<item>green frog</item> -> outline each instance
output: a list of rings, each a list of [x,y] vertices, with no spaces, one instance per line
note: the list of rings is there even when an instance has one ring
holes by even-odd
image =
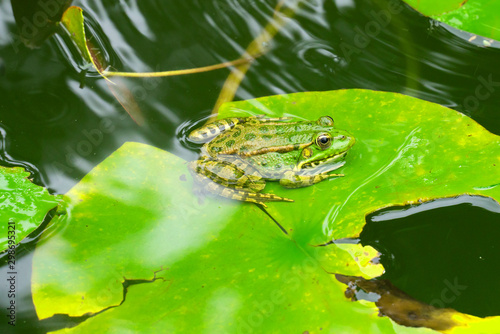
[[[291,121],[289,117],[271,118],[261,115],[249,117],[238,117],[221,119],[201,127],[191,132],[189,138],[192,142],[203,143],[200,158],[189,163],[189,168],[194,178],[209,192],[228,198],[255,203],[266,207],[265,202],[272,201],[282,201],[293,202],[293,200],[268,193],[261,193],[268,181],[279,181],[281,185],[287,188],[307,187],[332,177],[340,177],[344,174],[331,174],[330,172],[344,166],[346,153],[355,143],[354,137],[346,131],[334,128],[334,120],[329,116],[324,116],[315,121]]]

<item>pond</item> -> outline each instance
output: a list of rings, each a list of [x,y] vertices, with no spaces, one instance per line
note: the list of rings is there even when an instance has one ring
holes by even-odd
[[[127,142],[142,143],[168,152],[185,161],[197,160],[200,147],[186,140],[186,133],[204,122],[213,112],[228,75],[235,72],[234,67],[186,75],[152,78],[109,78],[129,90],[137,104],[141,121],[126,112],[112,93],[109,83],[84,61],[68,35],[52,35],[37,48],[28,48],[21,42],[11,3],[3,0],[0,5],[0,166],[26,168],[35,184],[46,187],[51,194],[66,194],[97,166]],[[238,101],[283,94],[354,89],[399,93],[450,108],[469,117],[493,134],[500,135],[500,42],[492,42],[489,47],[468,40],[469,35],[424,16],[402,2],[391,0],[308,0],[301,3],[278,28],[276,35],[261,45],[262,51],[251,63],[232,100]],[[358,236],[331,241],[339,246],[360,243],[378,250],[385,273],[380,277],[417,300],[439,308],[449,308],[478,317],[493,316],[500,314],[500,303],[495,280],[500,261],[495,237],[500,233],[500,206],[492,198],[470,195],[378,210],[366,217],[366,229]],[[72,2],[83,9],[88,34],[114,71],[146,72],[189,69],[237,60],[275,15],[277,0],[113,1],[102,2]],[[0,254],[0,315],[0,332],[44,333],[70,327],[75,328],[95,316],[83,313],[47,315],[47,319],[39,320],[32,297],[32,273],[40,269],[32,268],[36,245],[65,230],[63,217],[58,228],[48,224],[58,213],[53,209],[41,226],[16,248],[16,327],[8,324],[9,264],[6,252]],[[277,216],[256,207],[250,211],[213,211],[245,225],[251,214],[258,215],[266,227],[248,224],[256,245],[288,263],[294,255],[283,250],[281,234],[294,234]],[[208,313],[196,318],[195,329],[245,332],[283,330],[277,323],[299,317],[301,309],[275,303],[285,313],[274,326],[266,327],[276,310],[269,311],[260,324],[254,326],[251,313],[242,324],[224,327],[241,316],[227,312],[219,319]],[[222,277],[226,284],[210,290],[212,303],[204,308],[218,310],[221,302],[237,309],[252,296],[238,297],[237,292],[254,289],[236,269],[233,276]],[[181,220],[191,212],[180,206],[179,222],[189,222],[189,227],[179,227],[177,239],[189,240],[210,232],[215,239],[239,230],[225,230],[208,216],[205,230],[205,221]],[[133,276],[131,272],[116,274],[125,279],[112,288],[125,292],[131,286],[161,285],[150,276]],[[174,166],[170,157],[163,165],[176,180],[190,175],[183,161]],[[414,329],[393,324],[384,316],[386,323],[373,325],[370,331],[403,333]],[[376,301],[382,290],[361,290],[355,295],[360,304]],[[173,332],[188,328],[179,318],[189,311],[180,311],[163,331]],[[127,185],[127,175],[117,173],[109,185],[118,191]],[[253,206],[220,199],[200,201],[201,205]],[[142,199],[151,201],[151,216],[159,215],[161,204],[154,195],[148,194]],[[382,126],[374,121],[370,134],[374,140],[386,139]],[[367,327],[332,327],[323,329],[335,332],[367,332]],[[112,163],[137,165],[143,157],[133,153],[127,159],[121,157]],[[163,175],[147,160],[141,168],[150,168],[150,185]],[[293,327],[298,332],[318,332],[321,319],[311,318],[311,328]],[[325,233],[325,243],[332,239],[322,219],[309,222]],[[420,117],[420,110],[400,110],[406,118]],[[377,309],[357,307],[354,311],[367,317]],[[204,275],[207,264],[192,264],[192,270]],[[141,235],[137,243],[149,243],[155,232]],[[188,309],[195,308],[189,294],[180,304]],[[195,251],[187,247],[183,250],[186,263],[197,260],[187,258]],[[157,271],[168,270],[168,261],[159,259]],[[120,244],[111,234],[104,237],[110,246]],[[332,312],[354,303],[345,298]],[[331,219],[330,207],[322,207],[324,219]],[[155,319],[141,319],[153,331]],[[346,322],[356,323],[355,313],[346,315]],[[69,242],[52,251],[62,252],[73,244]],[[98,304],[90,313],[108,312]],[[64,267],[53,267],[53,275],[64,272]],[[433,124],[446,134],[448,125]],[[233,252],[246,253],[244,243]],[[301,296],[300,303],[318,302]],[[235,265],[230,258],[216,263]],[[103,267],[101,272],[115,272],[116,268]],[[357,170],[346,169],[346,179]],[[222,252],[232,252],[229,241]],[[296,242],[311,243],[297,235]],[[332,108],[331,114],[337,123],[336,109]],[[163,280],[174,285],[175,277]],[[286,203],[279,203],[279,208],[286,211]],[[75,209],[72,214],[90,214]],[[135,212],[124,204],[124,212]],[[119,309],[115,300],[108,305]],[[181,256],[172,251],[172,259]],[[260,236],[269,233],[269,240]],[[138,328],[123,326],[133,331]]]

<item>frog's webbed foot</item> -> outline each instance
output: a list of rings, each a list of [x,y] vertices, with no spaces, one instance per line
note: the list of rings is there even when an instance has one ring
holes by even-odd
[[[200,174],[196,174],[196,178],[199,183],[203,185],[203,189],[209,192],[226,198],[255,203],[264,207],[265,208],[267,207],[265,203],[271,201],[280,201],[293,202],[293,200],[287,198],[283,198],[272,194],[258,193],[242,189],[236,189],[224,186],[217,183],[213,181],[205,175]]]
[[[284,174],[283,179],[280,179],[280,183],[283,187],[290,188],[295,188],[306,187],[320,182],[326,179],[333,177],[343,177],[345,174],[329,174],[329,172],[324,172],[319,174],[313,175],[303,175],[297,174],[293,171],[289,171]]]
[[[237,189],[253,192],[259,192],[264,189],[266,183],[260,174],[252,167],[242,162],[235,163],[227,161],[198,160],[189,164],[191,172],[202,175],[206,177],[217,184],[227,187]]]
[[[274,201],[282,201],[293,202],[293,200],[287,198],[283,198],[272,194],[259,193],[265,186],[265,182],[261,175],[254,169],[246,166],[244,162],[239,162],[235,164],[225,161],[212,161],[203,160],[194,161],[189,163],[189,168],[193,176],[198,182],[198,186],[204,190],[217,195],[232,199],[243,201],[252,202],[267,207],[263,202]]]

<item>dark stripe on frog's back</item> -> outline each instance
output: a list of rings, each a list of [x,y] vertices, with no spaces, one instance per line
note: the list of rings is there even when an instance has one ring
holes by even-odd
[[[241,134],[242,130],[241,132],[241,129],[235,129],[235,130],[232,135],[233,138],[238,138]]]
[[[250,133],[246,133],[244,137],[245,141],[249,141],[254,140],[257,136],[257,135],[251,132]]]
[[[230,136],[228,135],[218,135],[220,136],[216,137],[216,140],[212,141],[216,144],[218,144],[222,143],[227,140]]]
[[[209,133],[212,137],[218,136],[225,131],[232,129],[235,125],[241,122],[239,119],[235,118],[227,118],[229,119],[217,120],[204,126],[199,129],[201,137],[205,138],[209,137]]]
[[[239,122],[238,119],[234,118],[230,118],[226,119],[218,120],[212,123],[212,124],[219,134],[231,129]]]
[[[210,123],[207,127],[208,131],[213,135],[216,135],[214,134],[218,133],[218,129],[217,125],[211,124]]]

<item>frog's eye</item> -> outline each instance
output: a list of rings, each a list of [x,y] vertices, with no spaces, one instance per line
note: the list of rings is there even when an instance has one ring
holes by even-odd
[[[320,125],[325,126],[333,126],[334,124],[334,120],[329,116],[322,116],[324,117],[320,117],[317,123]]]
[[[326,133],[322,134],[320,134],[316,139],[316,143],[320,148],[324,150],[331,146],[332,141],[330,135]]]

